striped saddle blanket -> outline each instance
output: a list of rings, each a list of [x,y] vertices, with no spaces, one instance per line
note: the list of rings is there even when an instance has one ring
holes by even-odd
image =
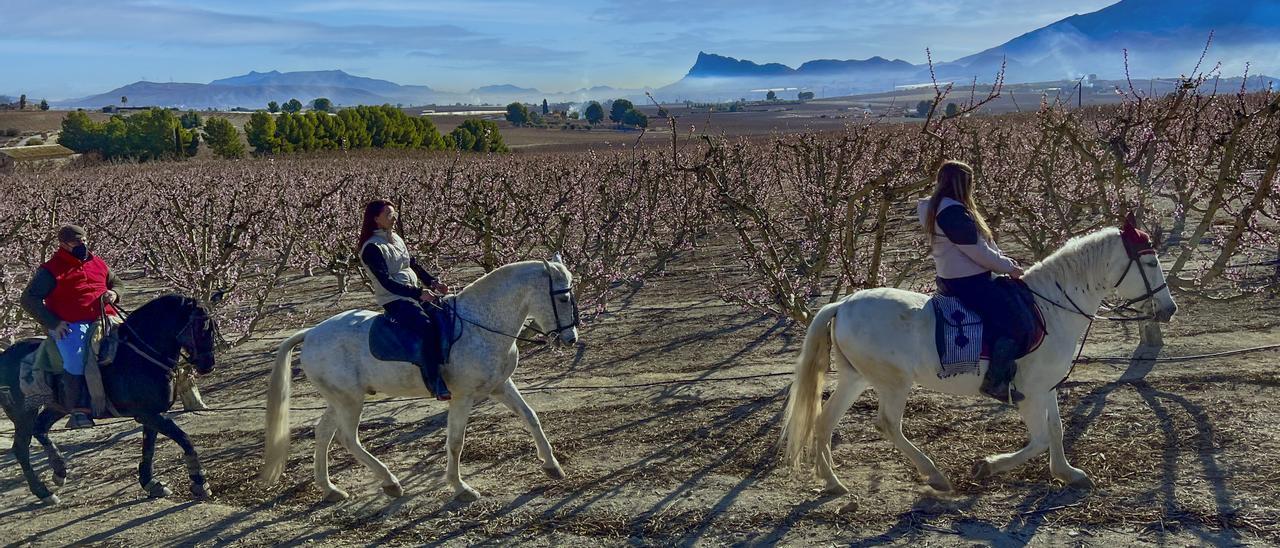
[[[980,361],[990,358],[990,346],[984,335],[984,325],[978,315],[964,306],[958,298],[935,293],[928,303],[935,314],[935,341],[940,363],[939,379],[962,374],[978,373]],[[1019,342],[1023,350],[1016,358],[1022,357],[1038,348],[1046,335],[1044,320],[1031,292],[1024,282],[1000,277],[996,284],[998,294],[991,297],[1009,299],[1015,304],[1009,308],[1019,311],[1015,317],[1010,319],[1009,324],[1012,337]]]

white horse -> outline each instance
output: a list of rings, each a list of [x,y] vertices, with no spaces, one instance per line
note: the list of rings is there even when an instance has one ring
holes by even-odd
[[[901,422],[907,397],[914,384],[955,395],[977,395],[986,368],[985,361],[977,374],[938,378],[939,362],[934,339],[935,319],[926,295],[890,288],[862,290],[836,303],[824,306],[815,316],[807,331],[792,385],[782,433],[787,462],[796,470],[812,465],[825,483],[824,494],[835,495],[849,492],[832,471],[831,438],[836,424],[867,386],[875,387],[880,408],[876,428],[910,459],[923,479],[938,491],[950,491],[951,483],[926,455],[902,435]],[[1078,343],[1105,297],[1112,291],[1130,304],[1142,302],[1150,315],[1158,321],[1169,322],[1177,307],[1165,284],[1159,262],[1145,234],[1135,229],[1130,218],[1122,229],[1109,228],[1071,240],[1051,256],[1027,270],[1023,278],[1035,293],[1048,332],[1039,349],[1020,359],[1014,385],[1025,396],[1017,408],[1029,431],[1029,444],[1016,452],[986,457],[976,468],[979,477],[1008,471],[1049,449],[1051,476],[1073,486],[1087,487],[1092,484],[1085,472],[1070,465],[1064,453],[1056,386],[1069,375]],[[828,402],[819,409],[832,338],[835,342],[839,381]]]
[[[441,370],[452,395],[447,416],[447,464],[445,478],[459,500],[477,500],[480,494],[461,479],[459,469],[465,430],[473,405],[491,396],[522,418],[534,439],[543,470],[555,480],[565,476],[535,413],[527,404],[511,379],[519,358],[516,340],[527,320],[563,343],[572,344],[577,341],[577,308],[571,289],[572,275],[557,257],[551,261],[528,261],[508,264],[481,277],[451,299],[463,323],[461,336],[452,346],[449,362]],[[400,483],[382,462],[365,450],[358,439],[358,425],[366,395],[377,393],[393,396],[430,396],[417,366],[407,362],[391,362],[374,359],[369,350],[369,330],[376,313],[364,310],[352,310],[335,315],[314,327],[296,333],[280,344],[268,391],[264,463],[258,477],[265,485],[275,482],[282,474],[289,450],[289,408],[292,349],[302,342],[301,367],[328,405],[315,428],[315,482],[329,501],[343,500],[349,495],[329,481],[327,451],[336,433],[341,444],[380,478],[383,491],[394,498],[403,495]]]

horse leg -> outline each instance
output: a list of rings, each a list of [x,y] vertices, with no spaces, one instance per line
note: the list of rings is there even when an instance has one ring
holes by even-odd
[[[206,480],[196,449],[185,432],[175,423],[170,418],[159,415],[142,415],[136,419],[146,427],[150,427],[169,438],[179,445],[184,454],[184,460],[191,483],[190,491],[194,497],[202,500],[212,496],[212,491]]]
[[[358,427],[362,411],[363,397],[349,398],[339,397],[329,398],[329,407],[326,413],[333,412],[332,420],[336,425],[337,439],[356,459],[370,469],[381,481],[381,488],[387,495],[396,498],[403,496],[403,490],[398,480],[384,464],[365,449],[358,439]],[[337,497],[340,495],[330,492],[330,496]],[[317,437],[321,433],[317,429]]]
[[[506,406],[515,414],[523,419],[525,427],[531,434],[536,445],[538,457],[543,463],[542,468],[547,475],[554,479],[563,479],[565,475],[558,461],[555,457],[551,446],[544,432],[537,414],[527,403],[519,392],[512,379],[508,378],[503,385],[501,391],[492,393],[492,397]]]
[[[901,423],[905,408],[907,393],[910,386],[896,386],[884,387],[877,385],[879,404],[879,417],[876,425],[878,430],[912,461],[921,477],[927,480],[929,485],[939,491],[952,491],[951,483],[937,468],[930,458],[904,437],[901,428]]]
[[[30,445],[33,435],[34,419],[31,415],[35,410],[25,410],[12,416],[15,428],[12,451],[22,470],[24,476],[32,493],[44,503],[50,505],[54,505],[60,502],[59,498],[44,485],[39,476],[34,470],[30,461]]]
[[[840,378],[835,390],[822,408],[817,420],[818,428],[814,439],[817,471],[820,478],[825,482],[824,495],[842,495],[849,492],[834,473],[834,466],[831,454],[831,441],[835,428],[839,421],[867,387],[868,382],[852,365],[838,348],[835,351]]]
[[[1053,390],[1050,394],[1048,405],[1048,419],[1050,463],[1051,474],[1057,479],[1073,487],[1090,489],[1093,485],[1092,481],[1084,471],[1071,466],[1066,459],[1063,443],[1063,429],[1058,404],[1057,391]]]
[[[329,406],[319,420],[315,428],[314,474],[315,478],[315,483],[323,492],[325,501],[336,502],[347,499],[349,495],[343,490],[333,485],[329,477],[328,462],[328,453],[337,429],[333,408]]]
[[[460,477],[459,464],[464,444],[465,430],[473,404],[471,395],[461,396],[455,394],[450,402],[447,425],[447,447],[448,455],[446,471],[446,480],[453,489],[457,500],[468,502],[478,500],[480,495],[477,491],[465,483]]]
[[[44,447],[49,464],[53,472],[53,480],[55,485],[59,487],[64,486],[67,476],[67,468],[66,461],[59,449],[48,435],[51,428],[65,414],[46,407],[36,418],[33,431],[34,438]]]
[[[172,491],[157,478],[153,477],[153,465],[155,448],[158,435],[158,430],[143,424],[143,445],[142,460],[139,465],[139,483],[151,498],[163,498],[171,495]]]
[[[1049,430],[1046,422],[1047,414],[1045,397],[1041,396],[1030,395],[1019,404],[1018,409],[1022,419],[1028,430],[1029,442],[1025,447],[1015,452],[996,455],[987,457],[978,463],[974,476],[980,479],[1008,471],[1021,465],[1044,452],[1049,446]]]

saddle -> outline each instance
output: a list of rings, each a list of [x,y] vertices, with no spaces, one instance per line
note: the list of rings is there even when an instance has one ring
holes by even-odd
[[[423,338],[420,334],[396,322],[385,314],[379,314],[374,319],[369,332],[369,346],[371,354],[377,359],[385,361],[399,361],[413,363],[421,367],[433,365],[424,363]],[[432,337],[435,343],[440,345],[440,354],[443,358],[442,366],[449,361],[451,347],[461,333],[461,326],[456,324],[458,320],[452,306],[425,306],[435,329]]]
[[[941,367],[938,373],[939,379],[961,374],[978,373],[980,360],[990,359],[990,346],[985,337],[983,323],[978,315],[963,305],[957,297],[936,294],[928,301],[935,315],[935,341]],[[1014,359],[1020,358],[1036,350],[1043,341],[1047,333],[1044,320],[1033,295],[1025,282],[1005,277],[995,279],[996,293],[990,297],[1007,299],[1016,305],[1009,308],[1017,311],[1008,323],[1012,331],[1010,335],[1021,350]]]

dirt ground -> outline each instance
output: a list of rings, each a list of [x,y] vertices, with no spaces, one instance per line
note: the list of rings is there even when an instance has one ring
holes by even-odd
[[[427,400],[370,401],[360,433],[365,446],[400,478],[406,495],[394,500],[381,493],[371,474],[336,443],[332,451],[334,481],[354,496],[341,504],[324,503],[312,482],[312,429],[323,401],[295,369],[292,454],[282,482],[264,489],[252,481],[261,460],[264,392],[273,348],[286,333],[339,311],[368,304],[363,292],[335,298],[331,277],[290,281],[293,314],[260,339],[227,352],[201,386],[212,411],[176,415],[201,452],[214,494],[210,501],[192,501],[177,445],[162,439],[157,452],[157,473],[176,493],[168,499],[149,500],[136,482],[142,433],[134,423],[110,420],[91,430],[54,432],[70,461],[71,475],[56,508],[38,505],[10,455],[0,460],[0,539],[12,545],[357,545],[389,544],[666,545],[1128,545],[1266,545],[1280,543],[1280,422],[1274,352],[1181,363],[1134,360],[1126,366],[1081,366],[1061,394],[1068,457],[1097,483],[1092,491],[1073,490],[1051,481],[1044,455],[1010,474],[975,482],[970,468],[982,456],[1020,448],[1027,437],[1014,409],[989,401],[916,391],[910,400],[904,430],[952,478],[957,492],[943,495],[924,488],[909,464],[874,428],[875,394],[865,394],[840,424],[834,459],[851,495],[820,498],[817,483],[775,468],[775,449],[788,375],[719,382],[718,378],[790,372],[803,332],[720,301],[707,281],[709,264],[724,263],[731,246],[709,246],[679,258],[668,274],[612,302],[612,310],[591,323],[574,349],[531,351],[515,377],[539,415],[568,477],[557,482],[542,475],[530,436],[506,409],[489,401],[479,406],[470,424],[462,465],[464,478],[484,496],[471,505],[454,502],[443,482],[445,405]],[[1159,355],[1180,356],[1280,342],[1273,298],[1224,305],[1183,298]],[[1130,357],[1138,343],[1131,327],[1098,325],[1085,354]],[[694,379],[702,382],[619,389],[578,389]]]

